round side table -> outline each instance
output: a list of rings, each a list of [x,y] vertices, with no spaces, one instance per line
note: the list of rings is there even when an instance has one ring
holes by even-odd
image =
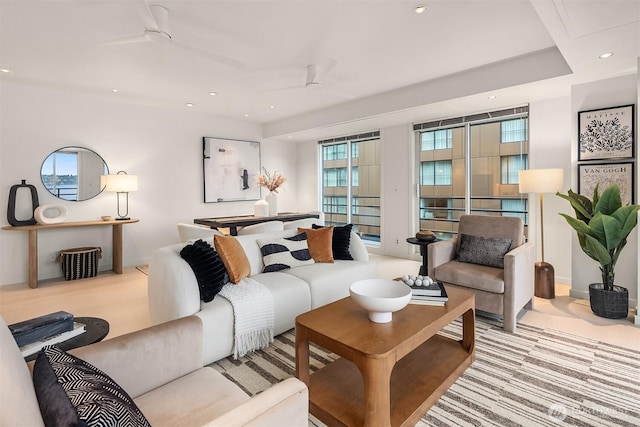
[[[75,317],[74,322],[85,324],[85,332],[79,335],[62,342],[54,344],[59,348],[65,351],[95,343],[101,341],[106,337],[109,331],[109,322],[103,319],[92,317]],[[25,358],[27,362],[36,359],[38,352]]]
[[[427,246],[440,240],[436,239],[432,241],[426,241],[420,240],[414,237],[410,237],[405,240],[411,244],[420,246],[420,253],[422,257],[422,264],[418,273],[423,276],[428,276],[428,255]]]

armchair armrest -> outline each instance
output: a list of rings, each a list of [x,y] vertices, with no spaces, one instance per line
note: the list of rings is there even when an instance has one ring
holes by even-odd
[[[434,277],[433,270],[437,267],[454,259],[456,252],[457,237],[454,238],[433,243],[427,246],[428,262],[428,274],[430,277]]]
[[[304,426],[308,426],[308,389],[303,382],[295,378],[289,378],[254,396],[248,401],[238,406],[214,420],[206,424],[207,427],[248,426]]]
[[[527,242],[505,254],[504,261],[504,305],[505,309],[503,317],[505,330],[510,331],[515,330],[515,321],[518,313],[513,311],[518,310],[530,301],[533,301],[534,291],[535,257],[536,257],[534,242]]]
[[[161,324],[70,351],[68,352],[90,363],[105,372],[134,398],[178,378],[203,367],[202,358],[202,321],[196,316],[190,316]]]

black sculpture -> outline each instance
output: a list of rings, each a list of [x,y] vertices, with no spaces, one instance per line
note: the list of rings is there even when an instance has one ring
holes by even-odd
[[[33,225],[37,223],[34,214],[35,210],[39,205],[38,195],[35,186],[30,184],[26,184],[26,180],[21,180],[21,184],[13,185],[10,189],[7,213],[7,220],[11,226],[16,226]],[[17,190],[21,188],[28,188],[31,193],[32,211],[31,209],[32,214],[31,218],[26,220],[18,220],[15,215]]]

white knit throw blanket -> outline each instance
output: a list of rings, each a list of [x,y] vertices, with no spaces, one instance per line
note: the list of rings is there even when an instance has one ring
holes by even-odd
[[[272,294],[265,286],[250,278],[244,278],[238,284],[228,283],[218,293],[231,302],[234,312],[234,322],[235,336],[233,350],[235,360],[249,352],[266,347],[274,341],[274,306]]]

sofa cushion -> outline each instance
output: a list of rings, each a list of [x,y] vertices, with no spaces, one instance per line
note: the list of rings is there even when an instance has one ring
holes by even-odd
[[[349,296],[349,287],[353,282],[364,279],[377,278],[377,272],[375,263],[365,262],[341,260],[336,260],[333,264],[323,263],[316,263],[312,265],[304,266],[293,269],[283,270],[283,272],[299,278],[307,283],[310,291],[312,309],[328,304],[342,298]]]
[[[241,245],[234,236],[224,236],[214,235],[214,245],[218,252],[224,264],[231,281],[236,284],[240,282],[243,278],[248,277],[251,273],[251,267],[248,259]]]
[[[153,390],[136,398],[135,402],[145,414],[150,423],[155,427],[170,426],[203,426],[225,413],[250,399],[240,388],[210,367],[204,367]]]
[[[500,294],[504,293],[504,270],[499,268],[476,264],[460,262],[454,260],[443,264],[435,268],[433,276],[436,280],[470,288]]]
[[[334,226],[327,227],[318,229],[298,228],[298,232],[305,232],[307,235],[307,239],[310,253],[315,262],[334,263],[332,246],[333,236],[333,232]]]
[[[91,425],[110,426],[151,426],[127,393],[106,374],[92,365],[55,347],[46,347],[38,356],[34,365],[33,381],[42,416],[47,426]]]
[[[219,255],[210,244],[202,240],[198,240],[192,244],[187,245],[180,251],[180,255],[191,267],[196,277],[198,283],[200,295],[200,299],[205,302],[209,302],[218,294],[221,289],[229,280],[229,276],[222,260]]]
[[[349,250],[350,240],[353,224],[348,224],[344,226],[334,226],[332,244],[333,258],[336,260],[354,260]],[[319,229],[323,227],[313,224],[312,229]]]
[[[256,240],[260,247],[263,258],[264,267],[262,272],[272,272],[305,265],[312,264],[315,262],[311,256],[308,245],[306,233],[300,233],[294,236],[274,239],[270,238]]]
[[[460,237],[460,245],[457,256],[458,261],[495,267],[500,268],[504,268],[504,256],[509,250],[512,243],[512,239],[498,238],[491,238],[462,234]]]

